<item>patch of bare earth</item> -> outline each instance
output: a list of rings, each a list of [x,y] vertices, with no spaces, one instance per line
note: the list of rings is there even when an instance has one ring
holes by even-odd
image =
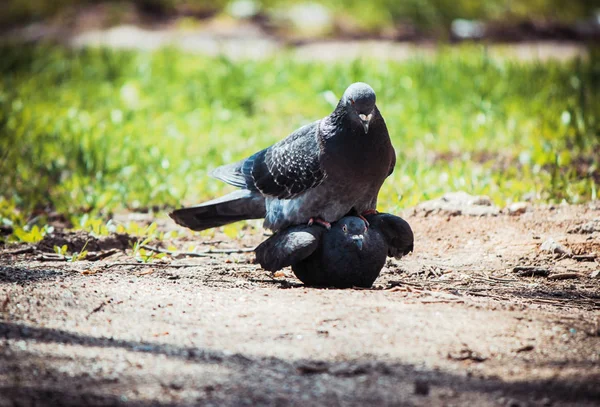
[[[403,215],[415,231],[415,252],[401,260],[389,260],[372,290],[332,290],[304,288],[289,270],[274,277],[252,263],[253,253],[206,253],[204,257],[169,258],[162,264],[136,264],[118,238],[112,244],[93,241],[99,253],[114,249],[109,257],[70,263],[49,258],[42,244],[31,253],[14,254],[16,247],[7,247],[0,254],[0,405],[40,405],[364,405],[591,406],[600,404],[600,259],[600,231],[593,226],[600,221],[599,204],[582,206],[530,207],[520,214],[475,217],[440,211],[407,210]],[[236,241],[206,242],[206,248],[251,248],[265,237],[256,232]],[[539,249],[550,237],[561,246],[556,254]],[[182,248],[189,240],[172,242]]]

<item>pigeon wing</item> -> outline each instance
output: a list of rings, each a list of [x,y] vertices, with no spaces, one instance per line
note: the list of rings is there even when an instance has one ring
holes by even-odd
[[[317,186],[325,179],[325,173],[321,166],[321,147],[319,133],[319,121],[299,129],[283,140],[268,148],[263,150],[240,162],[220,167],[213,171],[211,175],[232,185],[258,192],[264,195],[284,199],[288,199]]]
[[[366,217],[372,228],[378,229],[383,236],[388,246],[388,256],[391,257],[399,258],[413,251],[414,245],[414,237],[413,232],[409,224],[403,219],[397,216],[385,213],[378,213],[380,214],[368,215]]]
[[[299,262],[312,254],[318,248],[321,236],[325,229],[319,226],[308,226],[304,225],[300,226],[291,227],[282,231],[278,232],[262,243],[255,249],[256,257],[256,261],[260,264],[262,268],[268,271],[276,271]]]

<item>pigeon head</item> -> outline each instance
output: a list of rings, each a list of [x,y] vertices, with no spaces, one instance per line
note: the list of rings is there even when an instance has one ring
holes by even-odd
[[[335,227],[337,234],[342,236],[341,240],[348,244],[352,244],[357,246],[359,250],[362,250],[365,234],[367,231],[367,225],[361,218],[350,216],[343,218],[336,222]]]
[[[361,124],[366,134],[368,133],[369,125],[374,113],[376,98],[375,92],[367,83],[357,82],[349,86],[343,94],[342,101],[347,113],[352,120]]]

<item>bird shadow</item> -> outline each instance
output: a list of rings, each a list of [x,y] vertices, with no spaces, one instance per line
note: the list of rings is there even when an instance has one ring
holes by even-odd
[[[486,397],[496,401],[501,398],[516,400],[526,403],[544,400],[553,403],[590,403],[600,401],[599,375],[569,376],[544,380],[518,380],[504,381],[498,378],[485,378],[421,367],[368,355],[350,360],[340,361],[317,359],[291,359],[243,354],[163,343],[98,337],[56,329],[32,326],[0,320],[0,337],[6,345],[0,355],[0,377],[5,377],[0,383],[0,405],[3,399],[18,405],[44,404],[65,406],[78,405],[110,405],[161,406],[211,402],[220,405],[271,405],[316,403],[322,405],[363,405],[370,402],[379,405],[409,405],[428,402],[422,397],[444,398],[446,404],[460,401],[462,396]],[[183,372],[164,372],[159,378],[141,373],[136,383],[135,377],[127,377],[127,371],[120,373],[117,383],[85,373],[75,374],[61,366],[68,362],[90,367],[98,363],[97,352],[92,359],[78,359],[71,356],[62,361],[46,352],[36,354],[27,348],[27,344],[60,344],[62,349],[72,346],[106,349],[110,351],[123,350],[135,354],[158,357],[157,361],[182,361],[188,366],[203,368],[218,366],[228,373],[216,384],[204,375],[195,375],[185,381]],[[180,385],[170,386],[169,393],[185,392],[174,400],[166,402],[156,399],[130,399],[120,394],[125,390],[156,386],[163,387],[172,377],[184,380]],[[567,359],[547,361],[549,367],[572,366]],[[592,369],[593,364],[591,360],[580,367]],[[189,395],[185,390],[192,390],[194,395]],[[457,362],[458,366],[463,366],[465,362]]]

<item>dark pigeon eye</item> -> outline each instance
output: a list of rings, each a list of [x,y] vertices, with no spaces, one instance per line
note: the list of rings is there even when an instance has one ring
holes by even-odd
[[[346,225],[344,224],[342,227],[343,232],[346,233],[347,233],[348,229]]]
[[[354,99],[350,99],[352,105],[356,104],[355,103]]]

